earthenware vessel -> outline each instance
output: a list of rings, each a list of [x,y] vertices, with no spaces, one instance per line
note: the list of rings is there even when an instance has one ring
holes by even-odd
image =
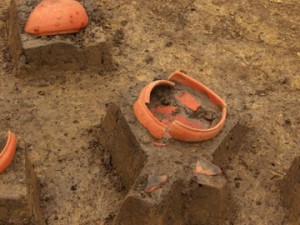
[[[39,36],[48,35],[75,33],[79,32],[82,28],[86,27],[89,21],[86,11],[82,5],[78,1],[74,0],[42,0],[34,9],[31,13],[26,23],[25,28],[25,32],[30,34]]]
[[[150,83],[143,88],[138,98],[133,107],[135,115],[137,119],[151,134],[155,138],[160,139],[164,137],[171,137],[182,141],[193,142],[201,141],[210,139],[217,135],[223,127],[226,119],[226,114],[227,112],[226,105],[223,99],[202,83],[179,71],[175,71],[167,80],[158,80]],[[157,119],[153,113],[149,109],[147,105],[150,103],[150,97],[152,90],[156,87],[160,85],[175,86],[175,82],[179,83],[185,86],[193,89],[200,94],[207,96],[212,103],[218,106],[221,110],[221,117],[217,124],[207,129],[195,128],[183,123],[184,119],[180,121],[175,119],[171,124],[167,126],[166,123],[163,123]],[[193,106],[201,107],[201,104],[197,105],[197,103],[189,96],[184,98],[179,101],[189,101],[185,104],[192,109],[197,108]],[[180,118],[181,115],[176,117]]]

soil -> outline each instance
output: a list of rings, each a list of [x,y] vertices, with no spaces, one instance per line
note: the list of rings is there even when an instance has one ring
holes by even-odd
[[[190,0],[160,1],[98,1],[102,13],[101,22],[112,47],[111,51],[115,66],[114,70],[96,74],[85,71],[52,72],[43,71],[44,77],[34,77],[30,76],[18,78],[13,75],[13,66],[7,48],[7,29],[9,0],[0,2],[0,97],[1,131],[12,130],[18,137],[20,145],[29,146],[29,156],[35,166],[41,186],[41,209],[47,224],[52,225],[77,224],[110,224],[116,213],[123,194],[123,189],[113,168],[107,169],[110,165],[109,158],[98,142],[97,131],[106,111],[108,104],[119,100],[129,87],[139,81],[149,82],[158,77],[166,78],[177,69],[183,70],[189,75],[199,80],[212,89],[226,101],[228,109],[236,111],[240,117],[240,123],[250,128],[240,145],[240,149],[222,169],[232,191],[233,197],[238,207],[234,225],[252,225],[259,224],[276,225],[287,224],[287,213],[281,201],[278,183],[285,175],[295,157],[299,156],[300,124],[299,104],[300,88],[300,73],[299,69],[300,57],[300,3],[296,0],[244,0],[238,1],[228,0],[194,1]]]

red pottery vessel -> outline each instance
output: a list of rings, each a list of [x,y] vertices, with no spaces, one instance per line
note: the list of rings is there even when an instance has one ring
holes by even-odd
[[[87,26],[89,20],[86,11],[82,5],[78,1],[74,0],[42,0],[34,9],[31,13],[26,23],[25,28],[25,32],[30,34],[39,36],[48,35],[75,33],[79,32],[83,28]]]
[[[192,142],[196,142],[210,139],[217,135],[221,130],[225,124],[226,116],[227,111],[226,104],[223,99],[206,86],[200,82],[181,72],[176,71],[166,80],[158,80],[150,83],[143,88],[138,99],[135,103],[133,107],[135,115],[140,123],[150,132],[152,136],[158,139],[168,136],[183,141]],[[206,95],[210,101],[221,108],[221,117],[218,123],[212,127],[206,129],[202,129],[189,126],[175,119],[172,124],[168,126],[157,119],[153,114],[146,105],[150,103],[150,94],[154,87],[161,85],[175,86],[176,85],[173,81],[177,82],[185,86],[193,89],[198,93]],[[188,97],[189,103],[187,104],[191,105],[190,97]]]

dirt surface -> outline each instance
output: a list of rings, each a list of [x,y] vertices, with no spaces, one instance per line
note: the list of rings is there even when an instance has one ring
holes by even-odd
[[[51,74],[44,71],[44,78],[27,77],[17,78],[13,76],[13,68],[7,48],[7,25],[9,0],[0,2],[0,94],[0,111],[1,117],[0,130],[12,130],[22,142],[30,145],[30,157],[35,166],[41,185],[41,205],[47,224],[52,225],[75,224],[108,224],[113,219],[123,194],[121,188],[117,188],[117,177],[112,173],[108,173],[105,164],[105,157],[98,142],[98,137],[94,135],[106,111],[107,104],[113,101],[117,101],[128,88],[137,81],[151,81],[158,76],[165,78],[177,69],[183,70],[188,74],[206,84],[226,101],[228,108],[237,111],[240,116],[240,122],[250,128],[238,152],[223,169],[239,209],[234,222],[235,225],[252,225],[259,224],[276,225],[287,224],[287,214],[280,200],[278,181],[284,176],[295,157],[299,156],[300,124],[299,104],[300,88],[300,73],[299,69],[300,57],[300,3],[296,0],[246,0],[236,1],[230,0],[194,1],[190,0],[172,1],[99,1],[103,26],[108,37],[111,41],[115,70],[99,74],[95,74],[84,71],[58,72]]]

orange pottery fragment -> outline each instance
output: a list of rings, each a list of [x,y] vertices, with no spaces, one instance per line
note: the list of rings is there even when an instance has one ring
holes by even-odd
[[[166,146],[168,144],[159,142],[153,142],[153,145],[156,147],[161,148]]]
[[[86,11],[82,5],[78,1],[74,0],[42,0],[34,9],[31,13],[26,23],[25,28],[25,32],[31,34],[40,36],[47,35],[65,34],[72,33],[77,33],[83,28],[87,26],[89,20]]]
[[[167,127],[156,118],[148,108],[146,104],[150,103],[150,94],[154,87],[162,85],[173,86],[176,84],[172,82],[165,80],[158,80],[153,82],[152,82],[145,86],[142,90],[139,96],[137,101],[135,102],[133,107],[135,115],[138,121],[150,132],[152,136],[158,139],[160,139],[165,136],[164,135]]]
[[[190,94],[186,91],[184,91],[179,94],[175,95],[176,99],[182,103],[184,105],[190,109],[194,111],[198,111],[197,110],[201,105],[202,104],[198,101]]]
[[[203,128],[202,124],[195,119],[189,119],[184,116],[185,115],[179,114],[174,117],[174,121],[175,120],[186,126],[197,129],[201,129]]]
[[[222,113],[220,121],[213,127],[206,129],[199,129],[190,127],[185,125],[178,121],[173,121],[172,125],[168,131],[171,136],[176,139],[184,141],[188,141],[192,142],[206,140],[210,139],[217,135],[223,127],[226,119],[227,108],[225,102],[215,93],[210,89],[200,82],[181,72],[177,71],[171,75],[167,80],[175,81],[193,89],[199,93],[207,95],[211,102],[217,105],[222,109]]]
[[[0,153],[0,173],[2,173],[11,163],[13,159],[15,153],[16,147],[16,138],[14,134],[9,131],[8,132],[8,137],[5,145],[3,149]]]
[[[154,111],[158,113],[166,115],[170,115],[175,112],[176,112],[176,109],[178,109],[174,106],[167,106],[161,107],[163,106],[157,106]]]
[[[214,164],[208,162],[204,160],[201,159],[196,162],[194,173],[197,174],[203,174],[211,176],[219,175],[222,174],[222,170],[217,166]]]
[[[160,139],[167,136],[183,141],[194,142],[206,140],[210,139],[217,135],[223,127],[226,119],[226,115],[227,111],[225,102],[214,92],[200,82],[181,72],[177,71],[166,80],[158,80],[150,83],[143,88],[138,98],[133,107],[136,118],[151,134],[155,138]],[[201,124],[190,119],[184,118],[180,115],[175,116],[173,122],[166,119],[159,121],[155,116],[148,108],[147,106],[150,102],[150,95],[153,88],[160,85],[175,86],[176,84],[171,81],[175,81],[185,86],[192,88],[198,93],[206,95],[210,101],[221,108],[221,118],[218,123],[211,127],[206,129],[202,128]],[[184,97],[183,101],[181,97],[181,102],[188,107],[196,110],[202,105],[192,96],[193,100],[189,97]],[[169,115],[173,111],[164,109],[163,111]]]

